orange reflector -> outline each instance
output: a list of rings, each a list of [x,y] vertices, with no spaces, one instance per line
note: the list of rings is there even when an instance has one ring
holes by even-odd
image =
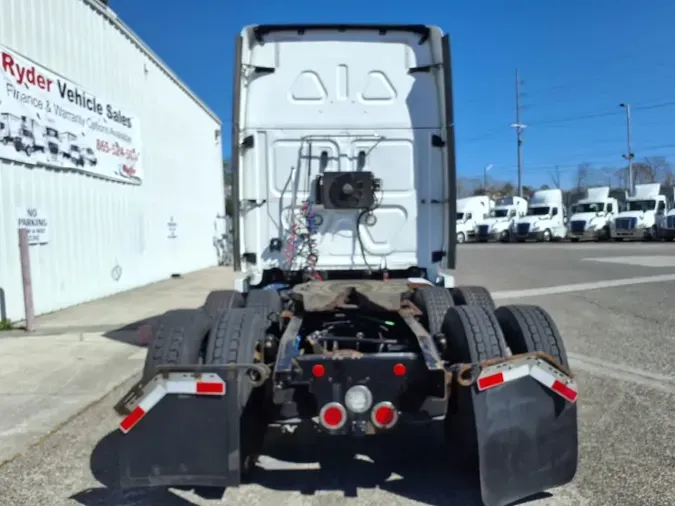
[[[219,395],[224,394],[225,388],[225,384],[216,382],[205,382],[197,381],[196,384],[196,393],[206,395]]]
[[[502,372],[499,372],[494,374],[480,378],[477,380],[479,390],[482,390],[494,387],[500,385],[505,382],[504,376]]]
[[[555,380],[551,387],[551,389],[563,397],[570,402],[574,402],[578,396],[578,393],[564,384],[560,380]]]
[[[145,411],[138,405],[131,413],[124,418],[120,424],[120,428],[122,432],[126,433],[138,423],[145,414]]]

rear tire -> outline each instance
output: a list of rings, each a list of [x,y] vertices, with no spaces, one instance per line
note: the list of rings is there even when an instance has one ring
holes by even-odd
[[[464,305],[479,306],[492,311],[496,309],[495,303],[490,293],[485,287],[479,286],[459,286],[451,289],[451,291],[455,305],[459,306]]]
[[[495,313],[507,343],[514,355],[533,352],[542,352],[550,355],[565,367],[569,367],[568,359],[562,338],[557,327],[549,313],[541,307],[534,305],[506,305],[498,308]]]
[[[507,356],[507,344],[498,320],[493,312],[485,307],[468,305],[451,307],[447,312],[441,327],[448,343],[448,350],[445,359],[452,364],[457,363],[473,363]]]
[[[452,364],[457,363],[474,363],[507,356],[507,346],[500,326],[493,312],[480,306],[456,306],[448,310],[443,323],[443,331],[448,343],[447,353],[443,358]],[[472,471],[478,467],[478,446],[476,422],[473,405],[472,388],[460,386],[454,381],[444,424],[445,438],[453,453],[457,455],[456,461],[461,462],[461,469]]]
[[[442,332],[443,322],[449,308],[454,307],[454,301],[453,296],[449,289],[444,287],[432,286],[425,286],[416,289],[413,295],[413,302],[423,313],[423,324],[431,336]]]
[[[246,298],[245,307],[254,310],[261,318],[264,324],[266,331],[273,324],[278,322],[278,317],[282,310],[282,302],[281,297],[276,290],[253,289],[248,293]]]
[[[205,337],[208,333],[211,322],[206,313],[200,309],[182,309],[165,312],[159,319],[150,342],[143,371],[143,377],[146,381],[155,375],[157,367],[161,365],[189,365],[199,363]]]
[[[221,290],[210,292],[207,297],[203,306],[205,311],[214,322],[217,322],[221,313],[232,308],[239,308],[244,307],[245,303],[243,295],[239,292],[232,290]]]
[[[253,308],[234,308],[221,314],[217,322],[212,328],[208,338],[205,363],[209,365],[244,364],[260,363],[258,346],[265,334],[265,326],[259,313]],[[268,418],[265,413],[265,386],[254,388],[245,369],[240,369],[237,373],[237,395],[240,408],[240,466],[242,478],[247,478],[253,470],[262,447],[268,424]]]

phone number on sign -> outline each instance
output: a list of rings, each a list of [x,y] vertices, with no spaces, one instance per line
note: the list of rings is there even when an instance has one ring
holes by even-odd
[[[139,157],[140,153],[134,148],[129,149],[124,147],[120,145],[116,142],[110,142],[102,140],[97,140],[97,150],[101,152],[124,158],[131,161],[136,161]]]

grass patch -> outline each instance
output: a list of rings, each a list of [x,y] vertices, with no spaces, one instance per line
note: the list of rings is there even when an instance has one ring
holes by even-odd
[[[15,329],[14,325],[10,320],[6,319],[1,319],[0,322],[0,331],[8,331],[13,330]]]

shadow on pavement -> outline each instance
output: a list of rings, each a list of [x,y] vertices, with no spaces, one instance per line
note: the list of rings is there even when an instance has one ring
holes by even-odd
[[[161,317],[167,313],[164,313],[143,319],[115,329],[105,331],[102,336],[124,343],[141,347],[145,347],[149,344],[153,329]]]
[[[461,462],[451,462],[450,452],[442,442],[438,428],[407,428],[399,432],[375,438],[351,439],[337,438],[318,433],[310,426],[298,428],[293,435],[284,435],[272,428],[266,439],[265,453],[251,479],[251,484],[273,491],[292,491],[311,496],[318,491],[341,491],[346,499],[359,497],[359,490],[378,488],[401,497],[433,506],[482,506],[480,495],[477,472],[471,469],[462,469]],[[86,506],[122,506],[136,504],[151,506],[188,506],[194,503],[175,494],[167,489],[119,490],[118,455],[122,434],[115,430],[100,441],[92,453],[90,464],[93,475],[104,487],[81,491],[70,498]],[[196,491],[199,496],[210,499],[220,499],[223,493],[222,488]],[[524,505],[533,500],[551,497],[547,492],[518,503]]]

